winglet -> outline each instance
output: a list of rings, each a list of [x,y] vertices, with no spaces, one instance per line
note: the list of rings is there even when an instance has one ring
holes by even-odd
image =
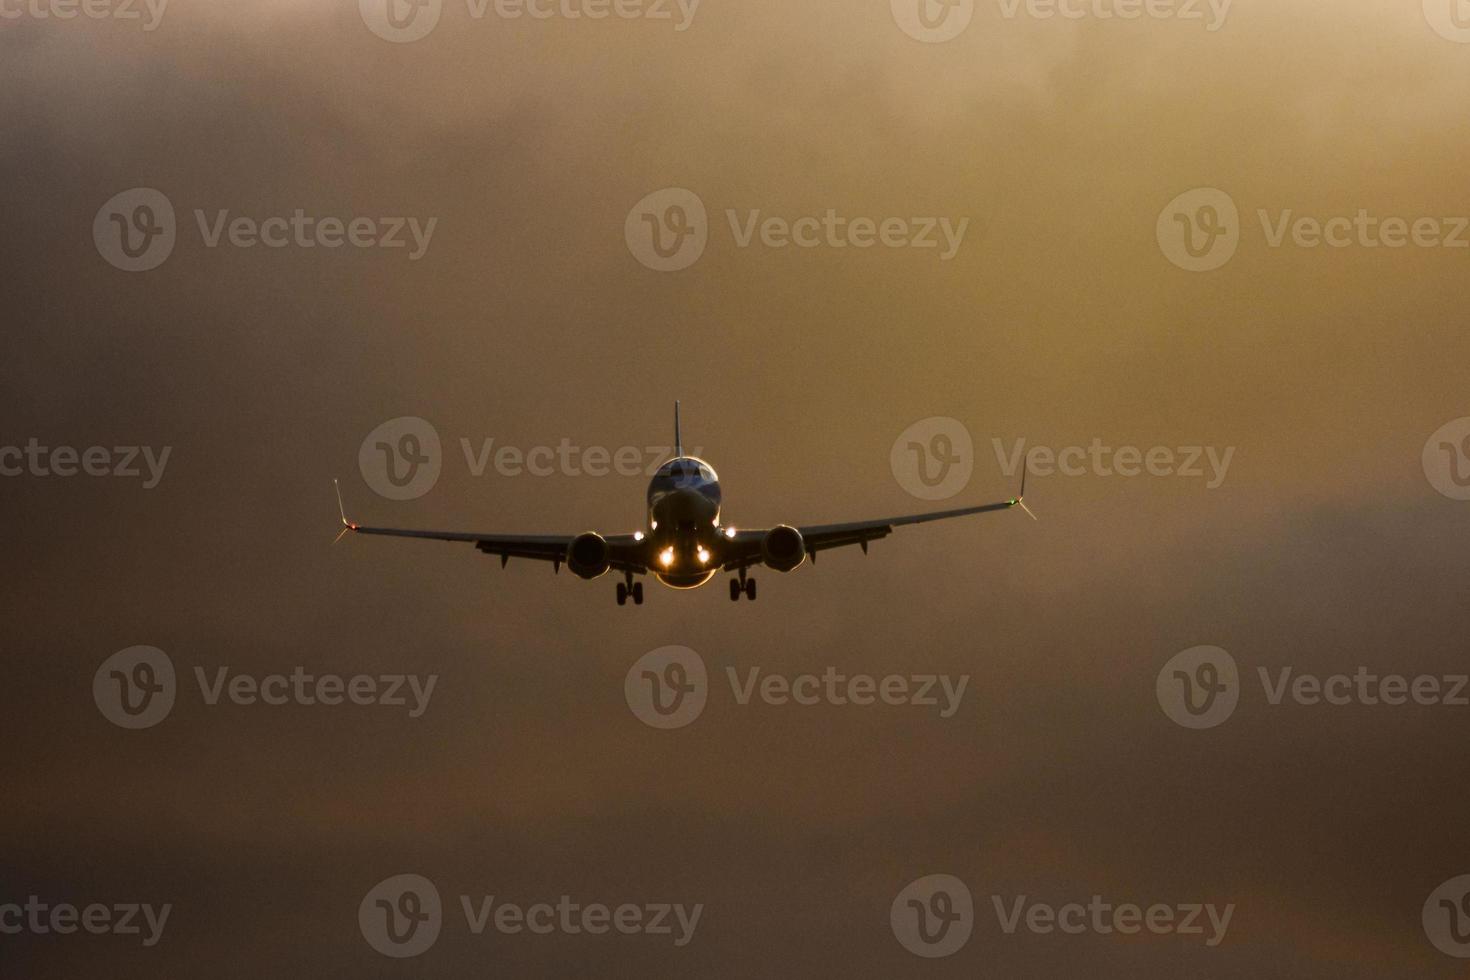
[[[676,399],[675,406],[674,433],[674,453],[675,457],[683,457],[680,423],[680,402]]]
[[[348,519],[345,514],[345,508],[343,504],[338,481],[334,478],[333,482],[339,508],[339,514],[344,531],[349,530],[357,531],[358,525]],[[339,533],[338,539],[339,541],[341,536]]]
[[[1023,471],[1021,485],[1018,496],[1011,501],[1012,506],[1018,506],[1034,521],[1038,519],[1034,513],[1028,508],[1024,502],[1025,491],[1027,479],[1029,472],[1029,454],[1023,458]]]

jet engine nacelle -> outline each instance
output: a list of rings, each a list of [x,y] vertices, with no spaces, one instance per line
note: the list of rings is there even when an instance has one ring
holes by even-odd
[[[795,527],[780,525],[768,531],[762,541],[762,552],[764,563],[769,567],[780,572],[789,572],[801,565],[806,558],[807,552],[803,536]]]
[[[566,561],[569,568],[574,574],[583,579],[594,579],[606,573],[610,567],[610,548],[606,540],[599,534],[592,532],[585,532],[572,539],[567,550]]]

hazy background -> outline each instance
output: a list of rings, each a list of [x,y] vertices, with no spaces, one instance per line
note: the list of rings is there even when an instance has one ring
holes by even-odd
[[[1464,970],[1424,938],[1420,905],[1442,880],[1470,871],[1463,708],[1267,706],[1253,670],[1463,672],[1469,505],[1436,494],[1419,465],[1429,433],[1470,410],[1465,384],[1470,251],[1269,248],[1254,213],[1467,215],[1470,49],[1435,35],[1416,1],[1237,0],[1222,31],[1179,21],[1009,20],[983,2],[967,32],[943,45],[911,40],[877,0],[705,0],[685,33],[668,22],[471,19],[456,1],[425,40],[392,45],[368,31],[354,2],[173,2],[156,31],[117,21],[0,19],[0,444],[174,446],[164,480],[3,478],[7,676],[0,688],[0,901],[174,903],[162,944],[141,950],[135,937],[0,936],[0,970],[15,976],[901,976],[1450,977]],[[731,604],[722,581],[684,595],[650,584],[644,607],[616,607],[611,577],[591,583],[446,544],[353,537],[333,547],[335,475],[360,520],[411,526],[559,533],[638,526],[643,478],[470,476],[457,443],[664,445],[674,396],[684,399],[685,435],[721,472],[732,523],[826,522],[926,509],[889,472],[892,441],[916,420],[949,415],[975,434],[976,476],[952,506],[1010,495],[989,442],[1237,447],[1227,481],[1050,476],[1028,490],[1040,524],[1013,514],[903,532],[787,576],[759,570],[760,602]],[[695,942],[677,951],[665,937],[468,936],[458,894],[517,901],[705,903]],[[722,683],[725,666],[794,674],[830,665],[851,673],[970,674],[962,709],[737,706]],[[1002,935],[989,895],[1062,903],[1100,894],[1114,903],[1236,902],[1229,938]],[[723,211],[971,218],[953,262],[930,251],[736,248]],[[440,674],[431,709],[205,706],[192,669],[285,672]],[[440,218],[424,259],[393,250],[203,247],[191,211]],[[356,906],[375,882],[406,871],[431,877],[452,908],[438,944],[418,960],[383,959],[359,935]],[[719,678],[703,718],[678,732],[646,728],[624,704],[623,676],[638,656],[665,643],[694,647]],[[1200,643],[1226,647],[1250,676],[1236,716],[1209,732],[1177,728],[1155,702],[1154,677],[1171,655]],[[949,960],[915,959],[889,931],[888,905],[907,882],[937,872],[964,878],[978,905],[974,938]],[[180,670],[179,704],[157,728],[124,732],[100,716],[89,691],[101,661],[134,643],[162,647]],[[398,504],[373,494],[357,471],[358,444],[382,421],[424,416],[445,440],[444,476],[426,497]],[[630,207],[668,185],[693,189],[711,210],[710,248],[689,270],[661,275],[636,262],[622,236]],[[179,245],[158,270],[128,275],[102,261],[90,232],[99,206],[137,185],[160,189],[179,212]],[[1159,209],[1199,185],[1226,189],[1243,214],[1240,252],[1213,274],[1175,269],[1154,240]]]

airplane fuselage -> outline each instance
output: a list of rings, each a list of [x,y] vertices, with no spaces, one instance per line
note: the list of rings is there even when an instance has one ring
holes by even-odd
[[[649,483],[647,495],[649,529],[648,534],[655,557],[653,571],[658,580],[670,588],[691,589],[707,583],[721,567],[722,535],[720,520],[722,496],[717,474],[709,464],[695,457],[679,456],[662,465]]]

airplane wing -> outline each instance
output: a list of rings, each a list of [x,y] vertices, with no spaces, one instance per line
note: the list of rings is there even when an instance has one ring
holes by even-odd
[[[814,561],[816,552],[838,547],[857,544],[866,552],[868,542],[888,536],[896,527],[1006,510],[1019,507],[1035,521],[1035,516],[1024,503],[1025,475],[1024,470],[1021,489],[1017,497],[1005,501],[969,507],[838,524],[800,526],[796,528],[802,536],[809,557]],[[729,570],[762,563],[761,542],[768,530],[746,530],[737,533],[728,547],[724,569]]]
[[[557,571],[566,560],[567,550],[575,535],[512,535],[488,533],[403,529],[363,526],[346,518],[339,487],[337,493],[343,532],[456,542],[473,543],[478,551],[500,557],[503,568],[511,558],[551,561]],[[648,572],[643,545],[632,535],[606,536],[609,547],[612,569],[640,574]]]

